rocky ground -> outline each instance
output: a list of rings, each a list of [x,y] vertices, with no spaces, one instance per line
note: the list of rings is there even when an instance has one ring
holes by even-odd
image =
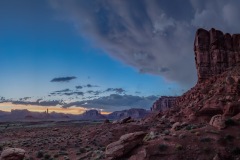
[[[207,123],[187,122],[182,121],[177,122],[167,116],[163,113],[159,113],[150,116],[141,121],[136,121],[128,120],[121,123],[81,123],[63,122],[48,126],[40,125],[22,128],[9,128],[1,130],[0,139],[0,150],[11,148],[20,148],[26,151],[24,159],[41,159],[45,160],[50,159],[66,160],[91,159],[89,160],[112,159],[149,160],[162,159],[171,160],[182,159],[191,160],[195,159],[200,160],[219,160],[223,159],[230,160],[240,159],[240,127],[238,121],[225,120],[226,128],[222,129],[217,128]]]
[[[25,159],[53,159],[64,160],[68,159],[72,160],[83,159],[104,159],[104,155],[106,146],[112,142],[117,141],[121,135],[128,133],[144,130],[147,128],[138,124],[133,123],[125,125],[99,122],[43,122],[39,122],[35,125],[31,124],[24,125],[24,123],[20,125],[18,123],[6,124],[2,124],[0,138],[0,152],[5,149],[10,148],[20,148],[26,150]]]

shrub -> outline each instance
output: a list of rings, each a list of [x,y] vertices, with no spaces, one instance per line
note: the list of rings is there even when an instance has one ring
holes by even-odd
[[[225,125],[230,126],[236,125],[235,124],[234,120],[231,119],[231,118],[225,120]]]
[[[49,159],[52,157],[48,154],[45,154],[44,157],[44,159],[48,160]]]
[[[164,144],[160,144],[158,147],[160,151],[166,151],[168,148],[168,146]]]
[[[202,138],[201,137],[200,142],[211,142],[212,140],[212,139],[208,137],[203,137],[205,138]]]
[[[184,147],[180,144],[176,144],[178,145],[175,145],[176,150],[182,150],[183,148]]]
[[[55,155],[52,157],[57,158],[60,156],[58,154],[53,154]]]
[[[204,147],[203,149],[204,153],[209,154],[211,153],[211,148],[207,147]]]
[[[37,152],[36,157],[38,158],[42,158],[44,156],[44,152],[41,150]]]
[[[238,147],[234,147],[231,151],[232,154],[236,155],[240,155],[240,148]]]
[[[224,135],[224,139],[228,141],[232,141],[235,137],[231,135],[226,135],[225,137]]]
[[[85,153],[86,151],[86,149],[84,148],[80,148],[79,151],[81,153]]]

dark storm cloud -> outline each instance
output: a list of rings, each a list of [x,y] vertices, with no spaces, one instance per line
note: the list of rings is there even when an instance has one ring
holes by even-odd
[[[123,0],[119,1],[107,0],[93,0],[89,1],[81,0],[52,0],[51,3],[56,10],[65,13],[65,19],[72,20],[82,36],[89,37],[109,54],[127,64],[136,68],[142,73],[148,73],[160,75],[169,80],[173,80],[189,87],[193,85],[196,81],[197,76],[194,61],[193,45],[195,32],[198,27],[202,27],[208,29],[214,27],[230,33],[239,32],[240,24],[240,1],[231,0],[227,1],[223,0],[211,0],[213,1],[203,0],[199,1],[193,0],[180,1],[180,0],[169,1],[153,0]]]
[[[49,82],[68,82],[72,80],[78,78],[74,76],[69,76],[71,77],[60,77],[54,78]]]
[[[97,98],[90,100],[79,101],[70,103],[63,105],[64,109],[65,108],[73,106],[83,107],[96,108],[109,109],[107,110],[123,109],[136,107],[139,108],[146,108],[146,109],[150,108],[152,104],[158,97],[154,96],[144,97],[135,96],[131,95],[127,95],[111,94],[111,95],[103,97]]]
[[[109,88],[104,91],[106,92],[114,92],[118,94],[121,94],[126,92],[127,91],[122,88]]]

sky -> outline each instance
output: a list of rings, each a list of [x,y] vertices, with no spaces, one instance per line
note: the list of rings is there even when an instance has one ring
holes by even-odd
[[[149,109],[154,101],[161,96],[178,96],[185,92],[196,84],[197,78],[194,59],[193,45],[195,32],[200,27],[208,30],[214,28],[231,33],[239,33],[240,23],[240,2],[233,0],[188,0],[184,1],[180,0],[93,0],[89,1],[83,0],[0,0],[0,104],[0,110],[8,111],[15,109],[43,110],[47,108],[64,111],[76,109],[76,113],[82,113],[78,110],[97,109],[107,112],[132,108],[142,108]]]

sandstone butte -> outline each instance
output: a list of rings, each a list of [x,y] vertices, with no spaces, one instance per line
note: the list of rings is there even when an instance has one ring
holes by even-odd
[[[196,85],[180,97],[174,97],[174,101],[168,101],[166,97],[159,100],[154,107],[161,111],[154,112],[141,120],[134,120],[130,117],[113,123],[109,122],[94,126],[87,126],[83,129],[74,127],[59,127],[58,133],[67,133],[67,135],[63,134],[60,138],[61,142],[71,135],[71,142],[68,146],[74,145],[87,146],[87,152],[81,152],[80,155],[69,155],[70,159],[78,159],[127,160],[240,160],[240,34],[224,34],[218,30],[212,29],[209,31],[202,29],[198,29],[195,36],[194,49],[196,66],[198,77],[198,81]],[[33,129],[32,134],[36,137],[38,133],[42,138],[47,133],[40,129]],[[26,159],[32,152],[32,148],[25,147],[26,155]],[[172,107],[161,105],[164,101]],[[23,136],[17,132],[14,133],[20,137]],[[33,144],[36,138],[31,138]],[[1,134],[7,137],[7,133]],[[157,108],[163,106],[163,109]],[[56,136],[56,133],[51,133]]]
[[[207,159],[214,160],[234,160],[240,159],[240,34],[235,34],[231,35],[228,33],[224,34],[220,31],[213,28],[209,31],[202,29],[198,29],[195,36],[194,46],[195,60],[198,77],[198,81],[196,85],[180,97],[163,97],[154,103],[153,107],[158,108],[159,112],[151,115],[143,120],[140,124],[148,126],[148,133],[143,140],[142,145],[129,152],[126,157],[131,160],[156,160],[161,159],[174,160],[193,159],[203,160]],[[171,102],[172,98],[175,102]],[[169,102],[163,104],[163,102]]]

